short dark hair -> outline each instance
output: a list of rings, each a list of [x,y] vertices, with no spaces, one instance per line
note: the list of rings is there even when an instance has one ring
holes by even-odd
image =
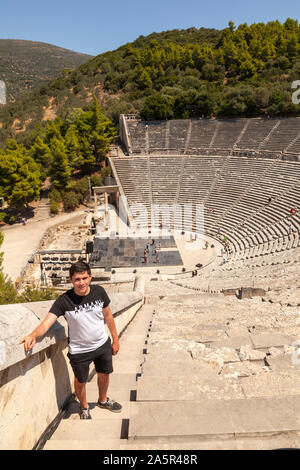
[[[75,273],[81,273],[86,271],[90,276],[91,274],[91,270],[89,264],[81,260],[80,260],[71,265],[71,266],[69,270],[69,274],[71,279]]]

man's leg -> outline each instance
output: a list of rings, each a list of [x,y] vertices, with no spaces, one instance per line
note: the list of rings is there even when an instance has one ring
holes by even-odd
[[[88,408],[88,405],[86,397],[86,383],[80,383],[76,377],[75,378],[75,392],[78,399],[80,403],[81,407],[85,409]]]
[[[118,403],[111,399],[107,397],[107,392],[109,384],[109,375],[113,372],[112,359],[112,354],[111,341],[109,337],[107,341],[103,346],[101,346],[98,350],[97,356],[94,361],[98,379],[98,383],[99,395],[98,405],[100,408],[104,408],[114,412],[119,412],[122,410],[122,406]]]
[[[109,374],[97,373],[98,377],[98,382],[99,396],[98,405],[100,408],[104,408],[110,410],[108,411],[116,412],[118,413],[122,411],[122,405],[107,397],[107,392],[109,384]]]
[[[105,403],[107,399],[107,392],[109,384],[109,374],[105,374],[97,372],[98,379],[98,383],[99,397],[100,402]]]

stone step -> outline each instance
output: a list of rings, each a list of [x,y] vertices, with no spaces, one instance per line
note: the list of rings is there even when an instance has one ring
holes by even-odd
[[[197,438],[182,437],[169,439],[170,438],[152,438],[140,440],[121,440],[120,450],[265,450],[288,449],[300,449],[300,433],[294,432],[287,433],[282,433],[256,437],[243,437],[231,435],[216,437],[211,437],[205,438],[201,437]]]
[[[51,440],[79,440],[83,441],[108,439],[120,439],[121,437],[123,421],[119,414],[119,418],[113,419],[106,418],[100,419],[83,420],[72,419],[62,420],[56,431],[54,433]],[[106,414],[111,413],[106,410],[99,410]]]
[[[141,344],[142,345],[135,344],[130,347],[130,344],[121,344],[120,342],[120,349],[117,355],[113,357],[113,367],[115,367],[120,361],[123,362],[127,361],[131,362],[136,361],[136,363],[140,363],[144,361],[143,346],[145,345]]]
[[[177,376],[188,377],[192,377],[196,375],[204,377],[204,381],[207,375],[218,374],[220,368],[213,364],[209,364],[203,360],[193,361],[191,357],[184,355],[185,351],[174,354],[173,362],[168,360],[164,355],[162,359],[158,357],[154,357],[150,354],[146,356],[146,360],[142,367],[142,378],[138,380],[140,384],[140,380],[150,376],[165,377],[172,377],[176,378]]]
[[[219,438],[179,438],[175,438],[171,441],[167,438],[135,440],[120,439],[82,440],[50,440],[44,445],[44,450],[145,450],[265,450],[288,449],[300,449],[300,433],[294,432],[273,435],[254,437],[248,437],[248,438],[230,435]]]
[[[72,440],[66,439],[54,439],[46,442],[43,450],[106,450],[108,449],[113,450],[117,450],[121,448],[122,442],[125,440],[117,439],[103,439],[99,440],[95,439],[88,440],[76,439]]]
[[[120,374],[114,373],[110,375],[110,381],[108,391],[108,396],[117,401],[130,401],[132,395],[135,396],[135,392],[137,388],[137,374]],[[94,377],[92,382],[87,383],[86,387],[88,400],[97,401],[98,397],[98,392],[97,377]]]
[[[128,400],[120,400],[118,396],[111,398],[116,400],[114,401],[119,401],[122,406],[122,411],[119,413],[113,413],[108,410],[102,409],[97,406],[98,397],[98,393],[95,392],[93,396],[88,395],[87,399],[89,404],[92,420],[111,420],[109,421],[116,420],[129,419],[130,413],[130,408],[131,402]],[[70,420],[74,421],[76,420],[80,420],[79,413],[79,402],[75,401],[70,404],[67,411],[65,420],[61,421]]]
[[[235,381],[229,382],[227,378],[210,373],[205,373],[202,375],[192,375],[192,377],[180,375],[172,377],[143,376],[139,379],[137,388],[136,399],[138,402],[143,401],[168,401],[172,402],[183,401],[195,401],[206,398],[227,400],[230,399],[240,399],[244,398],[243,387]]]
[[[121,338],[120,343],[121,346],[122,344],[122,348],[123,350],[123,346],[134,346],[138,344],[143,344],[145,340],[145,337],[149,328],[149,326],[148,326],[146,327],[145,328],[145,332],[144,332],[141,334],[134,334],[130,333],[126,334],[126,336]]]
[[[248,434],[260,436],[270,433],[300,431],[300,395],[281,398],[238,399],[228,400],[207,400],[168,402],[136,402],[131,404],[131,416],[129,430],[129,439],[141,439],[153,437],[167,437],[172,438],[182,436],[214,437],[231,434],[244,436]]]
[[[134,322],[130,324],[129,325],[121,337],[120,341],[128,341],[133,337],[144,336],[147,332],[149,328],[149,325],[152,319],[152,313],[144,313],[143,311],[139,311],[137,315],[134,319]]]
[[[120,359],[121,360],[117,361],[113,364],[114,373],[135,374],[140,374],[141,372],[141,366],[143,362],[142,358],[141,361]]]
[[[115,391],[124,390],[129,390],[133,387],[137,385],[137,379],[136,374],[124,373],[111,373],[109,379],[109,390]],[[86,383],[87,392],[88,391],[98,390],[97,381],[97,376],[94,376],[91,382]]]

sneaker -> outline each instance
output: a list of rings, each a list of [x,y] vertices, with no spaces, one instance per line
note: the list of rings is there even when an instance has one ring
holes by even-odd
[[[80,409],[79,413],[80,419],[92,419],[91,417],[89,408],[84,408],[80,407]]]
[[[122,411],[122,405],[115,401],[107,397],[107,401],[105,403],[101,403],[99,399],[98,402],[98,406],[101,408],[107,409],[113,412],[117,412],[117,413]]]

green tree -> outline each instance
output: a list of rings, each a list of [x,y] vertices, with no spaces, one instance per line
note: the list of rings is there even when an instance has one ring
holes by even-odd
[[[4,273],[3,270],[3,252],[0,252],[0,305],[10,304],[11,303],[15,303],[17,295],[12,282]],[[0,248],[1,248],[3,241],[4,237],[3,233],[0,232]]]
[[[53,186],[58,189],[62,189],[66,187],[69,181],[71,173],[70,167],[68,163],[68,158],[65,146],[64,141],[55,137],[51,141],[50,147],[52,155],[53,160],[50,171],[50,174]]]
[[[40,289],[36,288],[26,287],[22,294],[18,297],[17,301],[23,303],[41,301],[51,300],[55,300],[59,295],[59,293],[53,289],[49,288],[45,289]]]
[[[23,145],[18,145],[13,139],[7,142],[6,151],[0,154],[0,195],[7,201],[9,205],[19,209],[28,204],[33,200],[37,200],[40,194],[41,179],[41,175],[38,164],[29,155],[29,153]]]
[[[73,211],[80,203],[78,195],[73,191],[68,191],[70,192],[65,192],[63,195],[63,199],[64,207],[65,211]]]
[[[52,155],[49,146],[45,143],[44,142],[40,136],[38,136],[35,140],[34,144],[30,147],[30,153],[33,159],[38,163],[44,168],[49,168],[51,164]]]
[[[53,138],[59,139],[63,136],[61,134],[62,126],[62,122],[61,118],[57,118],[53,121],[48,121],[46,125],[45,132],[45,142],[49,145],[51,142]]]
[[[158,95],[152,95],[146,98],[144,105],[140,113],[142,118],[147,119],[145,120],[158,119],[156,120],[170,119],[174,116],[173,107],[173,98],[169,96],[162,95],[156,94]]]
[[[140,68],[137,72],[136,82],[140,90],[145,90],[151,88],[152,88],[152,81],[148,71],[146,69]]]
[[[94,152],[93,146],[90,142],[89,138],[86,136],[81,136],[79,141],[80,143],[80,147],[82,155],[84,155],[84,160],[83,167],[84,171],[89,172],[90,172],[96,163],[96,158]]]
[[[65,143],[68,160],[70,167],[72,170],[81,168],[84,163],[84,157],[81,151],[81,148],[75,124],[71,124],[66,133],[65,138]]]

